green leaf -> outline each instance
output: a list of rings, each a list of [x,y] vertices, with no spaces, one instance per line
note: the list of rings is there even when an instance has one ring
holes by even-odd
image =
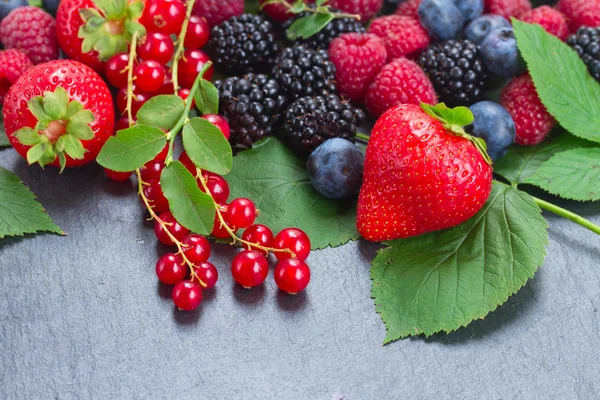
[[[430,105],[425,103],[421,103],[421,108],[429,115],[439,120],[450,127],[456,126],[457,127],[463,127],[472,124],[474,120],[474,116],[469,108],[462,106],[451,108],[447,107],[444,102],[436,105]]]
[[[181,162],[176,161],[163,169],[160,182],[163,193],[168,200],[170,209],[176,219],[179,223],[193,232],[208,236],[212,231],[216,212],[213,200],[210,196],[204,193],[199,189],[197,180],[186,168]]]
[[[82,110],[72,115],[69,121],[70,122],[75,124],[79,124],[88,125],[94,122],[95,118],[94,114],[89,110]]]
[[[43,7],[43,3],[42,0],[28,0],[28,5],[38,7]]]
[[[291,5],[293,6],[289,8],[289,12],[293,14],[298,14],[305,10],[305,5],[303,1],[303,0],[298,0]]]
[[[231,146],[220,130],[213,124],[207,120],[202,118],[194,118],[184,126],[182,135],[184,148],[187,154],[197,167],[221,175],[227,174],[232,168],[233,159]]]
[[[600,148],[577,148],[556,154],[547,161],[542,164],[533,175],[528,178],[526,182],[537,186],[555,195],[568,199],[582,201],[596,201],[600,200]]]
[[[54,120],[62,118],[66,115],[69,101],[69,96],[65,89],[59,86],[55,90],[54,92],[48,91],[44,92],[43,100],[43,104],[45,112]]]
[[[358,239],[359,235],[356,228],[356,204],[331,200],[323,197],[313,190],[305,165],[306,160],[298,156],[291,150],[276,138],[271,138],[254,145],[252,149],[241,152],[234,158],[232,170],[226,177],[231,189],[231,198],[244,197],[252,198],[261,213],[257,219],[258,223],[266,224],[276,233],[287,227],[296,227],[305,231],[310,238],[313,250],[330,246],[334,247]]]
[[[289,40],[295,40],[299,38],[306,39],[317,33],[336,17],[330,13],[324,14],[313,14],[299,18],[291,24],[287,31],[287,36]]]
[[[80,140],[73,135],[69,134],[62,136],[64,143],[64,152],[70,157],[74,159],[83,159],[84,157],[85,150]]]
[[[144,8],[144,2],[142,1],[131,1],[127,7],[127,12],[130,19],[135,20],[139,19],[142,16]]]
[[[328,1],[326,0],[316,0],[315,5],[318,7],[322,6]]]
[[[210,81],[203,79],[201,83],[199,88],[194,95],[194,99],[197,107],[203,115],[210,114],[218,114],[219,102],[219,96],[217,88]]]
[[[0,167],[0,239],[6,236],[21,236],[27,233],[34,233],[40,231],[46,231],[61,234],[65,233],[57,226],[45,212],[41,205],[35,198],[34,194],[26,187],[23,184],[18,177],[4,168]]]
[[[519,49],[526,62],[540,98],[550,114],[554,116],[563,127],[576,136],[600,143],[600,86],[590,75],[585,64],[571,48],[554,36],[548,33],[540,26],[536,24],[529,24],[513,19],[513,27]]]
[[[160,95],[152,98],[142,105],[136,116],[138,123],[154,126],[168,131],[173,128],[183,113],[185,106],[184,100],[175,95]]]
[[[545,247],[548,242],[547,223],[541,215],[541,210],[529,195],[506,185],[495,183],[491,195],[483,209],[471,219],[453,228],[416,237],[385,243],[389,246],[381,251],[373,261],[371,270],[372,292],[376,308],[387,328],[386,343],[409,336],[423,334],[428,336],[441,331],[450,332],[488,314],[502,304],[531,278],[545,258]]]
[[[165,134],[161,129],[138,123],[135,126],[119,131],[116,135],[109,138],[97,157],[97,161],[100,165],[113,171],[124,172],[132,171],[139,168],[152,159],[163,150],[166,144],[166,138]]]
[[[31,128],[27,127],[23,127],[12,134],[22,144],[28,146],[32,146],[37,144],[41,142],[41,137]],[[2,135],[2,137],[6,137],[6,135]],[[7,140],[7,144],[10,145],[8,141]]]
[[[71,120],[67,126],[67,133],[81,140],[89,140],[93,139],[95,135],[92,129],[89,125],[79,124],[74,124]]]
[[[83,105],[78,101],[72,101],[68,103],[66,118],[70,118],[76,114],[83,110]],[[93,117],[93,112],[92,115]]]
[[[30,99],[27,104],[30,111],[38,121],[51,121],[52,119],[46,112],[44,108],[44,102],[42,96],[37,96]]]
[[[30,148],[27,152],[27,160],[30,165],[35,163],[41,160],[44,156],[46,149],[46,144],[44,143],[38,143]]]

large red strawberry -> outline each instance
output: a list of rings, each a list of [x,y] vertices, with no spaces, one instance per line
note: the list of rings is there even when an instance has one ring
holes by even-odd
[[[87,66],[73,60],[59,60],[38,65],[25,72],[12,86],[6,95],[3,116],[6,133],[12,145],[20,155],[27,159],[29,164],[38,163],[42,166],[48,165],[66,167],[80,166],[94,160],[108,138],[112,135],[114,126],[114,114],[111,95],[107,86],[99,75]]]
[[[379,241],[410,237],[458,225],[470,218],[480,210],[490,194],[492,183],[492,169],[482,140],[467,135],[462,127],[473,122],[473,115],[466,107],[449,109],[442,103],[436,106],[401,105],[390,109],[382,115],[373,128],[365,155],[364,179],[359,198],[357,220],[357,227],[363,237],[372,241]]]
[[[104,63],[116,53],[126,52],[134,32],[138,32],[140,37],[144,35],[146,31],[143,25],[138,22],[143,12],[145,0],[63,0],[60,4],[56,15],[57,33],[58,41],[61,48],[68,57],[81,62],[100,72],[104,70]]]

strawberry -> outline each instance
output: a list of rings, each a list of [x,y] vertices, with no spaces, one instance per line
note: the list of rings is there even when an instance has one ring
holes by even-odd
[[[49,165],[65,168],[84,165],[95,159],[107,139],[112,135],[114,126],[114,113],[110,91],[100,76],[87,66],[76,61],[68,60],[58,60],[36,66],[26,71],[12,86],[6,95],[3,116],[6,134],[16,151],[27,160],[29,164],[38,163],[42,166]]]
[[[473,114],[465,107],[450,109],[441,103],[436,106],[423,104],[419,106],[407,104],[397,106],[384,113],[373,128],[365,156],[364,179],[359,198],[357,214],[357,226],[361,235],[368,240],[379,241],[410,237],[455,226],[469,219],[479,211],[489,196],[492,185],[492,168],[483,140],[467,135],[462,127],[473,122]]]
[[[81,62],[89,66],[98,72],[104,71],[104,65],[112,56],[118,53],[126,52],[134,32],[138,32],[140,38],[145,35],[146,29],[138,21],[143,12],[145,0],[62,0],[59,6],[56,17],[58,42],[67,57]]]

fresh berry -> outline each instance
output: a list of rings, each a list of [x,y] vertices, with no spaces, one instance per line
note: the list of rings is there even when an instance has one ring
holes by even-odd
[[[24,51],[35,65],[58,59],[59,53],[56,32],[56,23],[53,17],[38,7],[30,6],[26,6],[17,8],[10,12],[0,23],[0,38],[5,49],[20,49]]]
[[[329,95],[325,96],[303,97],[292,103],[287,109],[284,126],[285,130],[281,134],[294,148],[311,152],[327,139],[338,137],[354,141],[357,130],[357,126],[361,125],[365,118],[364,112],[358,108],[354,108],[349,102],[341,100],[337,95]]]
[[[182,58],[178,63],[178,81],[181,86],[189,89],[191,88],[198,74],[204,66],[210,59],[208,55],[200,50],[186,50]],[[214,67],[211,65],[203,75],[203,79],[209,80],[212,78]]]
[[[114,114],[111,95],[107,86],[99,75],[83,64],[70,60],[60,60],[33,67],[24,73],[11,87],[5,98],[3,113],[5,130],[9,140],[18,153],[32,163],[65,167],[81,166],[95,159],[105,142],[114,133]],[[72,125],[67,129],[69,121],[77,120],[75,136]],[[31,109],[36,110],[41,108],[48,111],[41,113],[32,114]],[[44,146],[45,152],[35,151]],[[66,140],[70,143],[69,147],[64,146]],[[81,110],[73,115],[72,110]],[[29,149],[33,149],[28,159]],[[67,102],[70,106],[67,111]]]
[[[155,162],[160,162],[164,164],[165,161],[168,155],[169,147],[170,147],[168,142],[163,149],[156,155],[152,161]]]
[[[185,19],[186,9],[182,0],[147,0],[141,17],[138,21],[150,32],[157,32],[169,35],[178,34]]]
[[[340,199],[357,197],[362,183],[364,156],[354,144],[344,139],[334,138],[326,141],[318,147],[310,156],[307,162],[307,168],[313,188],[320,194],[327,198],[336,199]]]
[[[201,235],[195,234],[189,234],[182,240],[182,244],[183,252],[187,259],[193,264],[197,265],[208,260],[211,253],[211,249],[209,241]]]
[[[132,111],[134,117],[142,106],[144,104],[157,93],[151,93],[140,90],[135,84],[132,87],[133,94],[131,107]],[[121,113],[125,113],[127,105],[127,87],[123,87],[117,94],[117,107]]]
[[[27,0],[2,0],[4,1],[0,1],[0,20],[4,19],[11,11],[15,9],[21,7],[29,5]]]
[[[437,104],[437,97],[431,82],[419,65],[410,60],[403,58],[399,58],[386,65],[374,79],[368,88],[365,100],[365,104],[370,113],[375,117],[378,117],[388,109],[396,105],[403,104],[419,104],[423,102],[430,104]]]
[[[457,134],[462,128],[434,118],[418,106],[406,104],[389,109],[375,124],[366,150],[364,176],[357,209],[357,225],[359,233],[366,239],[372,241],[382,241],[413,236],[458,225],[470,218],[481,209],[490,194],[492,183],[492,168],[478,148],[467,138]],[[456,123],[460,115],[440,104],[435,107],[436,113]],[[462,123],[470,123],[466,118]]]
[[[513,119],[506,109],[497,103],[489,101],[483,101],[474,104],[469,107],[474,117],[473,123],[465,128],[468,132],[477,137],[483,138],[487,145],[487,152],[493,161],[500,159],[508,150],[515,140],[515,125]]]
[[[26,53],[21,50],[11,49],[0,51],[0,107],[2,106],[5,96],[13,83],[19,78],[28,70],[33,67],[33,64],[26,54]]]
[[[128,116],[125,115],[118,119],[116,123],[115,124],[115,130],[114,128],[115,133],[121,130],[126,129],[130,127],[130,123]],[[136,124],[135,123],[135,118],[133,118],[133,122],[132,125]]]
[[[429,33],[432,37],[438,40],[446,40],[455,39],[459,37],[462,31],[465,21],[464,16],[452,0],[423,0],[418,9],[418,13],[420,21],[423,26]]]
[[[379,13],[383,5],[383,0],[330,0],[327,4],[334,8],[346,13],[359,15],[361,21],[366,22],[370,20]]]
[[[171,212],[167,211],[160,214],[159,219],[164,223],[165,227],[157,221],[155,222],[154,229],[157,239],[162,243],[166,245],[174,245],[175,243],[171,237],[172,235],[176,240],[181,241],[189,234],[189,230],[181,225],[177,221]],[[171,235],[166,232],[168,231]]]
[[[510,22],[504,17],[497,15],[487,14],[475,19],[469,23],[465,29],[464,34],[465,38],[478,45],[480,45],[490,32],[500,28],[511,28]]]
[[[532,9],[532,6],[529,0],[485,0],[485,13],[500,15],[508,20],[512,17],[518,17],[522,14]]]
[[[207,176],[207,180],[206,185],[211,195],[215,201],[219,204],[224,204],[227,200],[229,196],[230,192],[229,186],[224,178],[218,175],[210,173],[205,173],[205,176]],[[203,186],[199,189],[203,190]]]
[[[184,311],[191,311],[197,309],[203,298],[201,287],[198,283],[187,280],[183,280],[175,285],[172,292],[172,299],[176,307]]]
[[[195,176],[197,175],[197,167],[189,157],[185,151],[183,151],[180,155],[178,159],[179,163],[180,161],[192,175]]]
[[[289,294],[296,294],[304,290],[310,282],[310,270],[304,261],[296,259],[285,259],[287,260],[280,261],[275,268],[274,273],[274,278],[279,289]]]
[[[581,27],[585,26],[590,27],[600,27],[600,0],[559,0],[556,7],[567,19],[569,26],[570,32],[574,33]]]
[[[211,235],[216,238],[225,239],[230,238],[230,234],[226,228],[227,225],[220,222],[217,215],[215,215],[214,226]],[[229,227],[233,231],[235,231],[235,228]],[[223,213],[227,210],[226,209],[220,211]]]
[[[174,285],[184,280],[187,274],[187,267],[184,262],[183,258],[179,254],[167,253],[159,259],[156,265],[156,274],[160,282],[169,285]]]
[[[220,24],[232,17],[241,15],[244,11],[244,0],[203,0],[201,1],[196,1],[193,8],[193,14],[205,18],[210,27]]]
[[[369,27],[369,32],[381,37],[384,41],[387,53],[388,62],[400,57],[415,57],[424,49],[429,45],[429,39],[427,31],[423,28],[418,20],[410,17],[395,15],[376,18]]]
[[[287,228],[278,233],[275,237],[273,243],[273,248],[281,250],[286,249],[291,251],[295,254],[293,255],[288,252],[279,251],[275,252],[276,258],[280,261],[291,258],[295,258],[304,261],[308,256],[310,252],[311,246],[310,240],[306,233],[299,229],[295,228]]]
[[[174,54],[174,45],[172,40],[168,35],[157,32],[150,32],[140,40],[137,50],[137,54],[142,60],[149,61],[154,61],[160,64],[165,65],[170,62]]]
[[[140,169],[140,173],[141,177],[144,182],[149,182],[153,180],[157,180],[160,179],[161,174],[164,168],[164,164],[163,161],[150,161],[142,166]]]
[[[213,60],[217,69],[232,74],[240,74],[250,72],[266,72],[271,69],[279,52],[279,46],[275,41],[274,32],[271,22],[266,20],[261,15],[243,14],[240,16],[234,17],[212,28],[207,48],[208,53]]]
[[[210,34],[210,29],[207,22],[205,18],[194,15],[192,15],[189,20],[188,27],[184,41],[184,46],[188,49],[200,49],[208,42]]]
[[[368,85],[381,69],[385,63],[387,56],[385,45],[383,40],[374,34],[361,34],[349,33],[340,36],[332,41],[329,50],[329,57],[335,66],[337,83],[339,87],[340,94],[350,100],[357,102],[362,102],[366,93]]]
[[[230,202],[224,217],[229,226],[232,226],[243,229],[252,225],[256,219],[257,213],[256,207],[252,201],[246,198],[236,198]]]
[[[242,235],[242,240],[265,247],[270,248],[272,245],[274,238],[274,236],[270,228],[264,225],[259,224],[255,224],[245,229]],[[255,250],[260,252],[266,255],[267,252],[248,245],[244,244],[244,248],[248,250]]]
[[[478,101],[483,97],[487,75],[487,71],[480,57],[478,46],[467,40],[450,40],[433,44],[420,56],[419,63],[430,79],[441,100],[452,106],[459,105],[467,105]]]
[[[192,275],[191,280],[197,282],[197,278],[201,281],[206,285],[204,289],[210,289],[215,286],[218,279],[218,271],[212,263],[205,261],[206,262],[201,262],[195,265],[193,268],[195,275]]]
[[[549,114],[539,98],[532,80],[528,73],[515,78],[502,90],[501,97],[501,104],[505,107],[512,117],[514,121],[516,129],[516,143],[523,145],[535,145],[543,141],[555,124],[554,118]]]
[[[111,2],[92,0],[62,0],[58,9],[56,19],[58,43],[67,57],[81,62],[89,66],[98,72],[103,72],[105,68],[105,63],[115,54],[127,52],[134,30],[143,35],[144,27],[137,22],[142,12],[138,2],[119,1]]]
[[[187,101],[190,95],[190,89],[186,88],[181,88],[177,91],[177,95],[182,99],[185,101]],[[191,99],[192,103],[191,107],[194,107],[196,103],[194,98]]]
[[[207,120],[213,124],[222,132],[225,137],[225,138],[229,140],[230,136],[230,130],[228,122],[221,116],[216,114],[206,114],[201,117]]]
[[[475,19],[480,17],[483,13],[484,7],[484,0],[453,0],[456,6],[461,12],[464,18],[464,21],[467,23]]]
[[[241,77],[231,77],[214,83],[219,91],[219,102],[220,114],[227,119],[230,130],[229,140],[233,148],[243,149],[251,147],[253,143],[265,137],[270,136],[273,127],[280,124],[281,115],[288,103],[287,99],[276,80],[265,75],[249,73]]]
[[[496,75],[506,78],[513,78],[518,72],[519,68],[522,63],[519,53],[515,36],[512,28],[499,28],[488,35],[480,46],[480,57],[489,72]]]
[[[396,15],[401,15],[411,17],[415,19],[419,19],[418,10],[422,0],[403,0],[398,6],[395,12]]]
[[[284,22],[293,17],[295,14],[290,13],[287,6],[281,3],[269,4],[263,5],[269,0],[259,0],[259,3],[263,12],[271,19],[278,22]],[[304,3],[311,4],[315,2],[315,0],[304,0]]]
[[[144,61],[135,67],[134,74],[136,85],[141,90],[152,93],[160,88],[165,78],[166,72],[164,67],[159,62],[152,60]]]
[[[104,169],[105,175],[110,179],[114,181],[120,182],[129,180],[129,179],[133,173],[134,172],[121,172],[115,171],[105,168]]]
[[[145,185],[143,191],[144,196],[148,199],[150,205],[155,213],[161,213],[165,212],[169,210],[169,205],[168,201],[163,192],[159,180],[153,180],[155,181],[145,182],[149,185]]]
[[[566,40],[569,34],[569,30],[567,22],[563,14],[553,8],[544,5],[523,13],[518,17],[523,22],[539,24],[548,32],[559,38],[563,41]]]
[[[53,15],[56,15],[60,2],[60,0],[43,0],[42,5],[43,3],[43,8],[48,12]],[[25,0],[24,3],[28,3]]]
[[[265,280],[268,274],[268,262],[264,255],[256,251],[246,250],[235,256],[232,262],[231,271],[234,280],[245,288],[251,288],[262,284]]]
[[[572,47],[587,66],[590,73],[594,79],[600,82],[600,28],[580,27],[575,34],[568,37],[567,44]]]
[[[129,60],[129,55],[126,53],[120,53],[111,57],[106,64],[105,69],[105,75],[109,83],[110,83],[115,87],[119,89],[126,88],[128,83],[128,71],[127,71]]]

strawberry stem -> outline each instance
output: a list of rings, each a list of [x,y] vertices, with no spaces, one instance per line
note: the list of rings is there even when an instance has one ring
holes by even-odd
[[[563,217],[572,221],[582,226],[599,235],[600,235],[600,226],[599,226],[584,218],[579,215],[572,212],[556,205],[543,200],[536,197],[532,196],[533,199],[537,205],[541,208]]]

